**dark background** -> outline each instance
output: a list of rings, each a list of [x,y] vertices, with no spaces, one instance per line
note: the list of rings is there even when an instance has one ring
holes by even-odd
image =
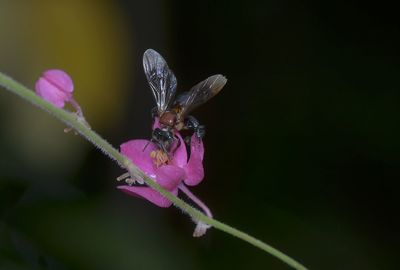
[[[400,111],[399,74],[399,29],[397,9],[385,2],[345,1],[155,1],[12,1],[0,0],[0,69],[31,88],[42,71],[49,68],[63,68],[74,78],[75,95],[92,127],[116,146],[129,139],[150,137],[150,111],[154,103],[142,70],[141,58],[145,49],[154,48],[165,57],[178,78],[178,89],[185,90],[212,74],[221,73],[228,77],[228,84],[219,95],[193,113],[207,128],[205,165],[206,179],[192,190],[208,204],[216,218],[256,236],[298,260],[311,269],[398,269],[398,216]],[[0,92],[0,269],[289,269],[283,263],[255,248],[213,228],[201,239],[192,238],[193,223],[176,208],[160,209],[146,201],[119,193],[115,178],[124,172],[80,137],[64,133],[62,125],[48,115],[4,91]]]

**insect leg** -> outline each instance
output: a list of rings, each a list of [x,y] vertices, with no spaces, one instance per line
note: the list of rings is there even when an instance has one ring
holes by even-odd
[[[194,132],[198,138],[203,138],[205,135],[205,127],[204,125],[200,125],[199,121],[194,117],[189,115],[189,116],[186,117],[185,122],[185,128]]]
[[[204,125],[200,125],[195,129],[195,133],[197,137],[201,139],[204,138],[206,131],[205,127]]]

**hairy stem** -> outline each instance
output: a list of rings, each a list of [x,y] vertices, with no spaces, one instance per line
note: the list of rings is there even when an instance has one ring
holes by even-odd
[[[120,166],[126,169],[132,177],[139,179],[143,179],[146,184],[159,192],[165,197],[172,201],[175,206],[179,208],[190,216],[195,220],[198,220],[215,228],[237,237],[274,256],[296,269],[302,270],[306,270],[305,267],[293,259],[269,245],[247,234],[228,225],[209,217],[186,203],[163,188],[157,183],[146,175],[127,158],[90,128],[86,122],[78,115],[58,108],[47,102],[38,96],[31,90],[4,74],[0,73],[0,85],[4,88],[48,112],[76,131],[85,138],[97,147],[106,155],[117,162]]]

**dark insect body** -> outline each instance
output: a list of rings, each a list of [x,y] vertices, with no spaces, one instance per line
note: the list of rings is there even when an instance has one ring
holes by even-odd
[[[222,75],[214,75],[201,82],[194,86],[189,91],[181,93],[175,100],[177,82],[176,78],[161,55],[152,49],[149,49],[144,52],[143,60],[144,71],[155,99],[157,107],[152,110],[153,117],[159,117],[160,128],[154,128],[152,135],[152,139],[159,147],[163,151],[167,153],[170,151],[175,138],[174,131],[189,130],[201,139],[205,134],[205,127],[198,122],[194,117],[189,115],[192,110],[206,102],[220,91],[228,80]]]

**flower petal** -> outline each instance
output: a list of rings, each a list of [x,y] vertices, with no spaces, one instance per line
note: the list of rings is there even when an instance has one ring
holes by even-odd
[[[177,188],[178,186],[182,181],[185,175],[185,171],[183,169],[176,166],[170,165],[166,165],[161,167],[156,171],[156,182],[158,183],[164,188],[170,191]]]
[[[152,151],[157,149],[157,146],[153,143],[147,140],[132,140],[121,144],[120,149],[121,153],[127,157],[138,167],[143,171],[150,177],[155,178],[156,176],[154,163],[150,155]]]
[[[130,195],[144,198],[156,205],[160,207],[166,208],[172,205],[172,202],[160,194],[160,193],[153,189],[149,187],[145,187],[139,186],[141,187],[134,186],[125,185],[121,186],[118,186],[117,188]],[[177,188],[173,190],[170,192],[176,196],[178,192]]]
[[[61,70],[55,69],[50,69],[52,70],[48,70],[43,73],[43,77],[62,91],[70,93],[72,93],[74,88],[73,82],[70,76],[65,72]]]
[[[199,153],[198,154],[202,161],[204,157],[204,145],[202,139],[197,137],[194,133],[191,138],[191,152]]]
[[[63,108],[65,104],[65,102],[71,99],[71,94],[63,91],[43,77],[41,77],[36,83],[35,87],[36,93],[40,96],[45,100],[51,103],[55,106],[59,108]]]
[[[156,172],[157,177],[155,181],[159,183],[164,189],[166,189],[176,196],[178,192],[178,186],[181,182],[185,174],[184,170],[178,167],[170,165],[166,165],[159,168]],[[119,189],[130,195],[135,195],[146,199],[160,207],[168,207],[173,203],[170,201],[157,191],[149,187],[139,186],[134,186],[124,185],[122,186],[118,186],[118,190]]]
[[[154,120],[152,127],[152,131],[153,130],[157,128],[161,128],[160,122],[159,121],[159,117],[155,117]]]
[[[186,166],[187,162],[188,162],[187,157],[187,152],[185,143],[182,137],[179,133],[178,131],[175,135],[178,137],[178,141],[174,142],[178,144],[178,146],[175,150],[173,154],[173,158],[172,163],[173,164],[177,166],[182,168],[182,167]]]
[[[191,149],[190,157],[188,162],[184,169],[186,173],[186,176],[184,180],[184,183],[189,186],[194,186],[198,184],[203,180],[204,176],[203,158],[204,156],[204,146],[202,140],[193,134],[190,145]]]

